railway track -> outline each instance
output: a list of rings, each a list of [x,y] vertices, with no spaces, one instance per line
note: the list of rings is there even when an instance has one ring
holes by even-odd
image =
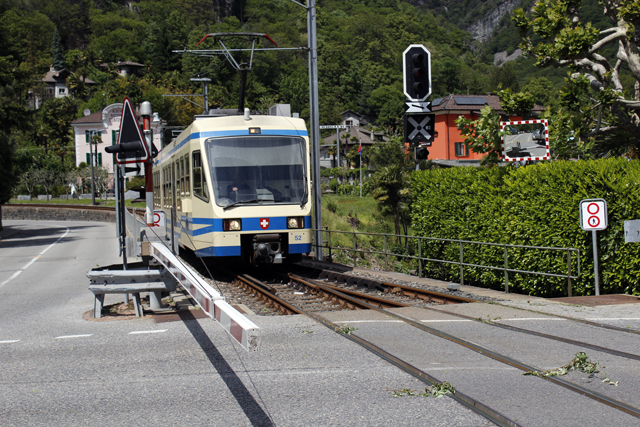
[[[321,272],[318,276],[322,281],[280,271],[271,271],[259,279],[250,275],[239,274],[234,283],[259,300],[261,304],[273,311],[282,314],[303,314],[350,339],[403,370],[431,385],[440,383],[437,379],[378,345],[350,332],[344,332],[344,326],[328,321],[327,312],[347,310],[375,310],[420,330],[453,343],[524,372],[542,372],[540,368],[476,343],[428,326],[423,323],[389,310],[397,308],[416,307],[429,310],[435,310],[432,306],[436,304],[441,312],[448,304],[473,303],[474,299],[435,293],[412,287],[331,272]],[[477,319],[444,310],[449,315],[518,333],[562,342],[583,348],[588,348],[632,360],[640,360],[638,355],[588,343],[492,322],[481,322]],[[626,403],[562,378],[541,376],[545,380],[640,419],[640,409]],[[462,404],[469,407],[483,408],[482,415],[499,425],[519,425],[516,421],[503,416],[499,412],[464,394],[456,392]]]

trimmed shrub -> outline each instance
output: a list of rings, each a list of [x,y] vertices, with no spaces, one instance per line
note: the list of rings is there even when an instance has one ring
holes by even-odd
[[[579,202],[584,199],[601,198],[608,202],[609,225],[607,230],[598,232],[599,263],[601,294],[617,293],[640,294],[640,244],[624,243],[624,220],[640,219],[640,162],[621,159],[603,159],[592,161],[557,161],[517,168],[464,168],[438,169],[416,172],[412,178],[413,206],[412,219],[416,235],[504,244],[572,248],[580,249],[581,277],[573,282],[573,295],[594,295],[593,249],[591,232],[581,230],[579,219]],[[565,274],[567,252],[518,249],[510,248],[508,252],[510,269]],[[510,273],[510,287],[518,292],[540,296],[561,296],[567,293],[567,279]],[[463,244],[465,263],[504,267],[504,247]],[[465,282],[501,290],[504,285],[503,271],[465,266],[464,273]],[[460,254],[460,243],[427,242],[423,250],[423,256],[458,261]],[[426,275],[447,280],[459,280],[460,267],[452,264],[424,263]],[[576,274],[577,258],[572,257],[573,274]]]

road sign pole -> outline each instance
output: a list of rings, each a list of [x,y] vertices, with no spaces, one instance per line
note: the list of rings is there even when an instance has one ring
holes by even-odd
[[[598,247],[597,230],[605,230],[608,226],[608,214],[606,201],[603,199],[585,199],[580,202],[579,208],[581,228],[586,231],[592,231],[593,258],[594,264],[595,295],[600,295],[599,271],[598,252]]]
[[[149,156],[149,159],[144,163],[145,175],[146,207],[146,219],[147,227],[152,227],[154,222],[153,207],[153,186],[152,163],[152,156]],[[143,130],[146,141],[144,142],[146,143],[150,153],[152,152],[151,129],[150,129],[152,110],[150,102],[144,101],[141,106],[141,113],[143,120]]]
[[[95,134],[93,130],[92,129],[89,133],[90,138],[89,142],[90,146],[90,159],[91,181],[92,204],[92,205],[96,205],[95,198],[95,190],[94,167],[94,162],[93,143],[93,139]]]
[[[125,165],[123,164],[118,166],[117,184],[119,187],[120,209],[118,213],[120,217],[120,248],[123,261],[123,269],[127,270],[126,240],[126,235],[125,202],[125,198],[124,171]]]
[[[340,129],[338,128],[336,128],[336,140],[337,160],[337,167],[341,167],[340,158],[340,138],[339,133]]]
[[[599,275],[598,252],[598,248],[597,231],[593,229],[592,233],[593,251],[594,266],[595,288],[595,294],[596,296],[600,295],[599,280]]]

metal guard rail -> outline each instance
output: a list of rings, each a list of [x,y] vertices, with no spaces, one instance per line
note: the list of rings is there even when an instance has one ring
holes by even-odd
[[[460,266],[460,285],[464,285],[464,267],[476,267],[504,271],[505,292],[509,293],[509,273],[518,273],[563,278],[567,278],[567,296],[572,297],[572,280],[578,279],[581,275],[580,249],[572,248],[546,247],[539,246],[517,245],[470,241],[464,240],[402,235],[348,231],[330,230],[323,228],[322,230],[326,237],[322,248],[327,249],[331,260],[333,248],[344,252],[353,252],[353,266],[357,267],[357,253],[366,253],[384,255],[385,259],[385,269],[389,271],[388,257],[392,256],[418,260],[418,277],[422,277],[422,261],[437,262],[445,264],[455,264]],[[531,271],[509,268],[508,248],[561,251],[567,252],[566,273],[554,273]],[[504,247],[504,267],[468,263],[464,262],[464,244],[469,244],[500,247]],[[460,250],[460,259],[455,261],[433,258],[422,257],[422,241],[434,241],[459,244]],[[388,237],[418,240],[418,256],[388,252]],[[380,236],[384,239],[384,251],[357,248],[357,235]],[[331,233],[353,235],[353,248],[344,247],[331,245]],[[572,275],[572,253],[576,253],[577,267],[577,275]]]

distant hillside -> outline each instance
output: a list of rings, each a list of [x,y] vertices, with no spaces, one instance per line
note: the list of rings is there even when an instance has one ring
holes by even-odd
[[[509,14],[515,7],[530,6],[534,0],[407,0],[408,2],[425,10],[429,10],[435,14],[446,17],[449,22],[458,27],[473,34],[474,39],[484,42],[488,41],[492,38],[492,34],[504,16]]]
[[[509,56],[517,49],[521,38],[510,20],[512,11],[516,8],[520,7],[526,10],[531,9],[535,3],[535,0],[404,0],[422,9],[430,11],[436,15],[443,16],[452,24],[465,31],[470,31],[474,39],[484,43],[488,53],[493,54],[506,51]],[[597,0],[584,0],[582,6],[582,20],[592,22],[596,27],[605,28],[607,24],[607,18],[602,14],[602,9]]]

